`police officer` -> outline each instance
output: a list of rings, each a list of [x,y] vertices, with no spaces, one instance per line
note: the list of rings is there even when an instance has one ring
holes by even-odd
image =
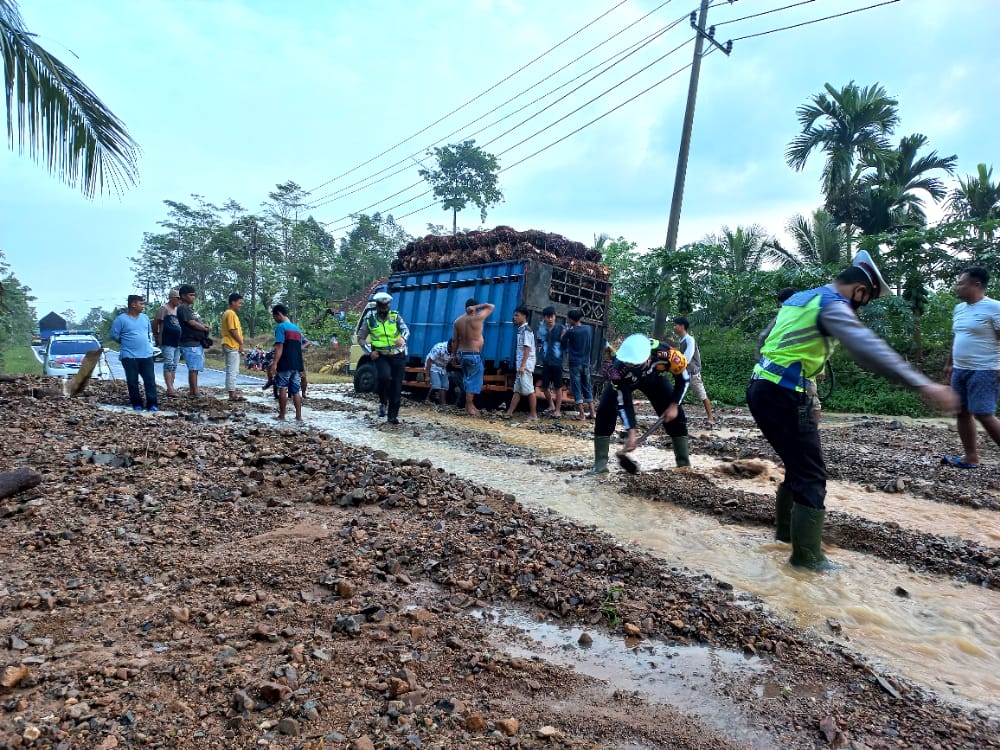
[[[385,292],[378,292],[373,297],[375,308],[367,312],[358,331],[358,340],[375,364],[378,377],[378,390],[380,402],[377,416],[384,417],[388,406],[388,424],[399,425],[398,415],[401,401],[401,390],[407,354],[406,342],[409,336],[409,330],[399,312],[390,310],[392,296]]]
[[[606,473],[611,439],[619,416],[628,433],[624,448],[626,452],[636,448],[636,421],[632,395],[636,389],[644,393],[658,414],[665,417],[664,430],[671,436],[676,465],[680,467],[690,466],[689,445],[686,417],[681,404],[688,386],[687,361],[681,352],[667,343],[636,333],[627,337],[619,348],[608,372],[608,381],[601,398],[596,415],[594,445],[595,461],[591,474]]]
[[[913,368],[857,318],[856,310],[875,299],[891,292],[870,255],[862,250],[831,284],[793,294],[784,303],[766,335],[747,390],[748,406],[759,428],[785,464],[785,478],[776,491],[776,539],[792,543],[791,565],[815,570],[835,567],[827,561],[820,547],[825,516],[826,470],[816,416],[809,391],[811,381],[821,373],[838,340],[861,366],[895,380],[921,393],[926,400],[943,410],[954,412],[957,406],[949,387],[935,383]]]

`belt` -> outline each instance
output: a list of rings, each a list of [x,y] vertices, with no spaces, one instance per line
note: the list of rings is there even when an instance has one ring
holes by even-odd
[[[481,355],[481,351],[458,351],[456,355],[461,356],[470,355],[479,356]]]
[[[373,347],[375,351],[381,354],[396,354],[401,352],[402,350],[394,347],[384,348]]]

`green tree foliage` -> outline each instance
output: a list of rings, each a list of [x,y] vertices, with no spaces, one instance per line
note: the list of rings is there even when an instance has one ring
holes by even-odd
[[[4,253],[0,249],[0,354],[9,344],[28,346],[36,316],[35,311],[31,304],[35,299],[30,293],[31,289],[21,284],[6,261]]]
[[[986,164],[980,163],[977,167],[977,175],[958,178],[959,186],[952,190],[948,198],[949,211],[952,218],[986,221],[1000,218],[1000,184],[992,181],[992,167],[987,168]]]
[[[786,230],[795,243],[793,248],[786,249],[785,254],[801,266],[847,265],[847,238],[845,232],[833,222],[829,213],[821,208],[812,213],[808,219],[800,214],[793,216],[786,226]]]
[[[474,138],[458,144],[451,144],[428,151],[428,156],[433,156],[437,162],[437,169],[429,170],[423,167],[419,171],[420,176],[432,186],[435,197],[441,200],[443,208],[453,212],[453,234],[457,233],[457,213],[465,208],[470,202],[480,208],[480,220],[485,222],[487,209],[499,203],[504,198],[498,186],[499,163],[496,157],[475,146]]]
[[[0,0],[0,56],[3,60],[7,129],[10,146],[46,164],[50,172],[72,187],[79,184],[86,197],[92,197],[110,187],[116,192],[136,182],[138,148],[123,124],[83,82],[71,69],[40,46],[25,26],[15,0]]]

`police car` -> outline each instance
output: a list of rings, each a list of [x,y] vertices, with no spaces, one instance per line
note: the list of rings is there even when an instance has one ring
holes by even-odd
[[[89,332],[57,331],[52,333],[45,348],[43,362],[45,375],[63,378],[73,377],[79,370],[84,357],[90,351],[103,349],[96,336]],[[90,377],[97,379],[109,380],[113,377],[108,363],[103,351]]]

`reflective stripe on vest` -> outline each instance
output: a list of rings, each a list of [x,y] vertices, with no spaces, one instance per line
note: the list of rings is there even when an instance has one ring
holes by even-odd
[[[847,300],[826,286],[794,294],[780,309],[775,324],[761,349],[761,359],[754,368],[754,375],[789,389],[801,391],[805,390],[811,379],[821,372],[836,344],[836,340],[823,335],[818,324],[819,312],[826,304]]]
[[[397,322],[399,316],[397,312],[391,310],[386,321],[382,321],[378,319],[377,314],[370,314],[368,321],[368,326],[370,334],[370,343],[372,347],[377,350],[385,350],[394,348],[396,340],[399,336],[399,328]]]

